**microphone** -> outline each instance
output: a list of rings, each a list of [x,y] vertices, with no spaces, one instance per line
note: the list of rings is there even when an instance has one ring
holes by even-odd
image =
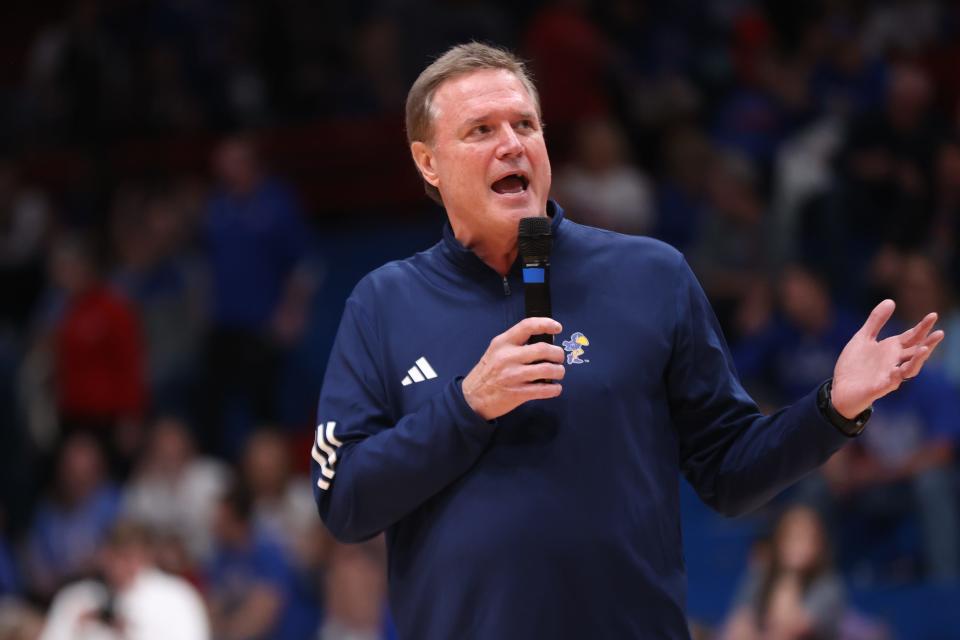
[[[525,317],[551,317],[551,306],[549,288],[549,260],[552,247],[552,226],[550,218],[543,216],[522,218],[519,223],[518,243],[522,269],[525,305]],[[530,336],[528,344],[542,342],[553,343],[553,337],[549,333]]]

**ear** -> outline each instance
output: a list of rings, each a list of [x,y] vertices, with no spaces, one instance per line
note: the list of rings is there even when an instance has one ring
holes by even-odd
[[[410,148],[413,159],[424,180],[433,187],[439,188],[440,179],[436,169],[436,159],[432,150],[428,145],[421,141],[415,141],[411,143]]]

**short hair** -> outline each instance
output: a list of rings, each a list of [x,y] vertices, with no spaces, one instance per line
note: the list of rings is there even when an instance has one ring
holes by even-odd
[[[505,70],[514,74],[521,82],[534,102],[538,116],[542,118],[539,96],[531,76],[522,60],[507,50],[478,42],[455,45],[423,70],[411,87],[407,95],[405,110],[405,121],[408,144],[416,141],[429,142],[433,135],[433,114],[432,101],[436,91],[444,82],[475,71],[486,70]],[[425,192],[433,200],[442,206],[442,200],[438,189],[424,181]]]
[[[154,541],[152,533],[146,525],[135,520],[121,519],[114,523],[108,530],[103,542],[104,547],[115,551],[126,550],[132,548],[148,549]]]
[[[249,524],[253,518],[254,506],[254,498],[247,484],[241,480],[235,480],[229,484],[220,496],[220,504],[227,508],[232,516],[239,522],[245,524]]]

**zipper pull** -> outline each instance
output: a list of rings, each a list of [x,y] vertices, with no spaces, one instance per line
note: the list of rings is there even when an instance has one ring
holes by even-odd
[[[504,294],[506,296],[510,296],[511,292],[509,284],[507,278],[504,276],[502,279]]]

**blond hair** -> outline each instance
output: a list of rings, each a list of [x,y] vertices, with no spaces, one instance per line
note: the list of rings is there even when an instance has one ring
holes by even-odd
[[[454,46],[423,70],[411,87],[407,95],[405,111],[405,120],[408,143],[418,141],[427,143],[433,139],[433,118],[432,101],[437,89],[446,81],[478,70],[506,70],[514,74],[524,86],[534,103],[539,118],[541,114],[538,92],[523,61],[507,50],[476,42]],[[425,192],[433,200],[442,206],[442,199],[437,188],[424,181]]]

